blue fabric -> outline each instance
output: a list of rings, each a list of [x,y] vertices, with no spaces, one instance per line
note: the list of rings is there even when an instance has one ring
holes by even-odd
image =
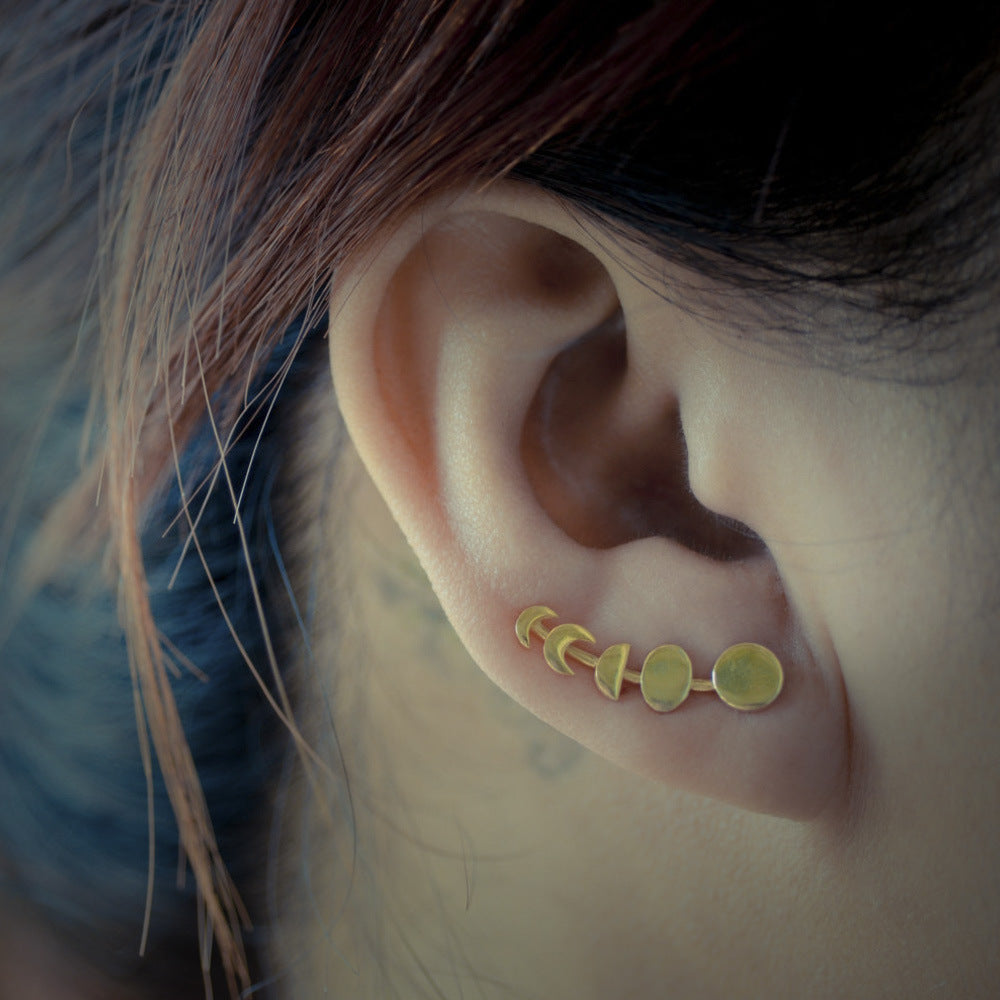
[[[98,567],[84,567],[73,577],[40,590],[0,647],[0,871],[7,890],[28,897],[68,929],[83,928],[121,952],[126,967],[136,956],[145,902],[148,864],[147,786],[140,758],[131,679],[113,595],[102,588]],[[208,677],[204,681],[182,666],[172,686],[210,809],[220,848],[237,881],[260,873],[268,791],[285,747],[282,736],[225,623],[197,554],[190,548],[169,588],[186,538],[182,520],[170,528],[181,503],[176,487],[155,506],[143,540],[155,620],[168,641]],[[248,420],[227,462],[235,485],[247,484],[240,512],[266,602],[288,599],[275,567],[277,536],[271,513],[272,490],[283,452],[279,410],[264,425],[260,414]],[[220,478],[202,515],[197,533],[212,576],[243,645],[258,666],[266,666],[262,631],[252,597],[229,494]],[[197,934],[192,922],[193,878],[177,888],[178,832],[158,769],[154,785],[156,860],[152,938]],[[218,453],[207,427],[186,451],[181,468],[185,482],[201,482]],[[265,385],[288,359],[300,339],[297,325],[287,335],[257,383]],[[291,393],[309,359],[298,355],[285,389]],[[8,574],[0,573],[0,609],[9,607]]]

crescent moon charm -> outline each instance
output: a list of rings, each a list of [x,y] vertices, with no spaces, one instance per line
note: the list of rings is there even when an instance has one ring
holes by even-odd
[[[529,648],[531,631],[538,622],[548,617],[556,617],[556,612],[547,606],[537,605],[526,609],[518,616],[515,626],[515,630],[518,640],[525,648]]]
[[[594,636],[586,629],[579,625],[568,623],[555,626],[549,633],[544,642],[543,651],[544,658],[550,667],[558,673],[572,676],[574,672],[565,661],[565,653],[567,649],[573,642],[580,641],[591,643],[595,642]]]

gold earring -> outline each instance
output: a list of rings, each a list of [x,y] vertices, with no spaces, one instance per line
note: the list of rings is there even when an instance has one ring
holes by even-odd
[[[577,648],[576,642],[595,643],[594,636],[582,626],[566,623],[550,628],[543,624],[544,619],[557,617],[557,613],[545,605],[536,605],[523,610],[516,620],[515,631],[518,641],[529,649],[532,633],[542,639],[544,660],[558,673],[571,676],[574,672],[565,659],[569,657],[594,670],[595,685],[608,698],[618,701],[624,681],[639,684],[644,701],[657,712],[670,712],[685,701],[690,692],[714,691],[724,703],[739,711],[753,711],[766,708],[777,698],[783,688],[783,670],[776,655],[764,646],[749,642],[739,643],[726,649],[715,662],[710,680],[694,678],[691,660],[680,646],[669,644],[657,646],[646,657],[640,672],[626,668],[631,645],[624,643],[613,644],[598,655]]]

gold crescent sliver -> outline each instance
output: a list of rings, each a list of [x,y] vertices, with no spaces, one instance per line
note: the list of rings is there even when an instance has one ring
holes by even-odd
[[[593,635],[586,629],[574,624],[561,624],[549,630],[543,641],[543,656],[550,667],[558,673],[573,676],[574,672],[565,661],[565,655],[570,651],[570,647],[573,642],[580,641],[591,643],[595,641]],[[536,624],[536,632],[540,626]]]
[[[639,685],[646,704],[658,712],[671,712],[685,701],[690,692],[715,692],[726,705],[741,711],[757,711],[771,705],[783,688],[783,671],[779,660],[771,650],[752,642],[739,643],[728,648],[717,659],[710,679],[694,678],[690,659],[681,647],[670,644],[658,646],[647,655],[640,671],[627,669],[630,644],[618,642],[597,655],[576,646],[576,642],[595,643],[594,636],[584,627],[568,623],[548,627],[543,622],[558,615],[546,605],[534,605],[521,612],[515,623],[515,634],[521,645],[530,649],[532,634],[542,640],[544,661],[557,673],[572,676],[574,672],[566,661],[568,657],[594,670],[595,684],[605,697],[618,701],[624,681]]]

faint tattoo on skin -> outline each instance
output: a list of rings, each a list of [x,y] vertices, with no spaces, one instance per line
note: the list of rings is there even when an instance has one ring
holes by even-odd
[[[375,586],[378,599],[387,615],[402,626],[401,631],[406,633],[406,645],[409,650],[418,652],[420,662],[425,669],[433,670],[449,682],[475,685],[489,704],[492,715],[508,728],[519,732],[524,740],[525,760],[534,773],[548,781],[565,775],[583,760],[585,753],[580,745],[547,726],[517,704],[482,674],[457,637],[433,594],[429,582],[415,558],[398,557],[383,550],[380,554],[383,563],[377,574]]]

